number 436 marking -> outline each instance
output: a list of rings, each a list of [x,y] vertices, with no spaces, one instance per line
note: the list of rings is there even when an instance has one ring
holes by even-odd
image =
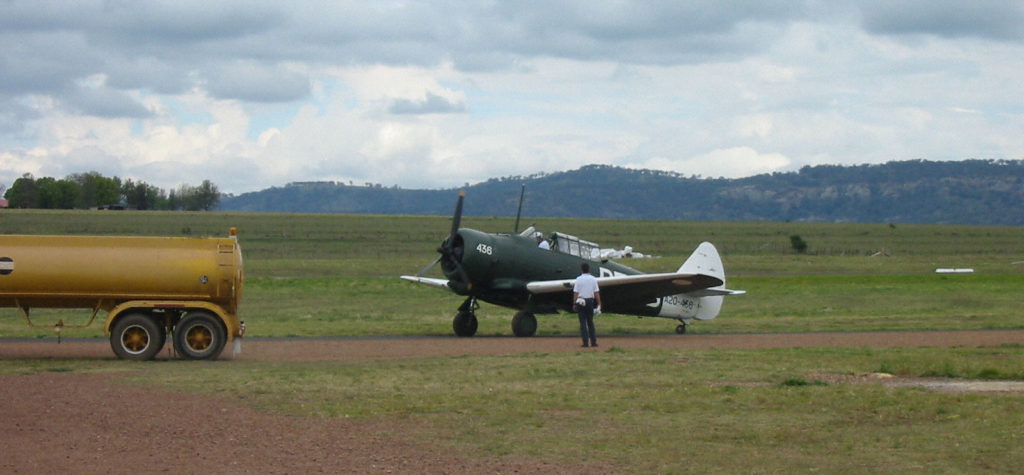
[[[493,254],[493,250],[492,246],[481,243],[476,248],[476,250],[482,254],[488,255],[492,255]]]

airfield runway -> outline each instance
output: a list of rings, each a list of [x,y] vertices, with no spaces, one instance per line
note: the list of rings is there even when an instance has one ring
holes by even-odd
[[[511,337],[378,337],[356,338],[250,338],[244,340],[240,354],[232,355],[232,344],[227,346],[221,358],[243,361],[316,361],[478,355],[496,355],[530,353],[553,353],[577,351],[599,351],[611,348],[636,349],[757,349],[811,347],[968,347],[1024,344],[1024,330],[960,330],[953,331],[824,332],[816,333],[706,334],[631,336],[601,336],[598,348],[584,349],[579,347],[580,340],[575,336],[519,338]],[[0,340],[0,359],[49,358],[86,358],[113,359],[114,355],[105,340],[66,340],[58,344],[55,339],[43,340]],[[169,344],[157,358],[172,358]]]
[[[288,473],[311,472],[380,473],[611,473],[607,466],[551,462],[543,459],[455,452],[433,441],[418,439],[415,423],[403,419],[373,420],[285,416],[256,410],[231,396],[206,396],[126,383],[118,372],[27,372],[23,374],[0,374],[0,420],[5,421],[0,441],[5,453],[0,459],[0,473],[122,473],[139,472]],[[603,336],[597,349],[581,349],[576,337],[379,338],[295,339],[247,339],[240,354],[233,356],[229,345],[224,358],[242,361],[316,361],[470,355],[604,351],[615,348],[740,349],[811,347],[966,347],[1024,344],[1024,330],[982,330],[974,331],[883,332],[726,335]],[[107,342],[100,340],[45,341],[0,340],[0,360],[58,359],[115,359]],[[159,358],[170,358],[166,349]]]

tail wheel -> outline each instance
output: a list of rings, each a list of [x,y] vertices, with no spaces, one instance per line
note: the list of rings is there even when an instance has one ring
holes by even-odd
[[[153,359],[164,345],[166,340],[165,330],[155,320],[144,314],[134,313],[119,318],[111,330],[110,341],[112,349],[117,356],[122,359],[143,361]]]
[[[516,313],[512,320],[512,329],[515,336],[520,337],[531,337],[536,333],[537,327],[537,321],[535,315],[532,313],[524,310]]]
[[[226,331],[216,317],[204,312],[191,312],[179,321],[175,328],[174,335],[175,350],[184,358],[199,360],[216,358],[222,351],[226,342]]]

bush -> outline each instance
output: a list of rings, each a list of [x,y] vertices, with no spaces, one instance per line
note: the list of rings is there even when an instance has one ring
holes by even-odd
[[[798,235],[794,235],[790,237],[792,247],[796,252],[801,254],[807,252],[808,244]]]

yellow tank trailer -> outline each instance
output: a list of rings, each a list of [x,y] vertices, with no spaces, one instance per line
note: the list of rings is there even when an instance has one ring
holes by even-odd
[[[145,360],[153,358],[163,347],[168,335],[173,335],[173,345],[179,356],[191,359],[212,359],[219,355],[227,342],[244,334],[244,325],[237,316],[243,281],[242,254],[232,227],[230,238],[123,237],[0,235],[0,306],[19,308],[31,326],[30,308],[85,308],[93,310],[93,319],[101,309],[108,312],[104,328],[115,354],[122,359]]]

